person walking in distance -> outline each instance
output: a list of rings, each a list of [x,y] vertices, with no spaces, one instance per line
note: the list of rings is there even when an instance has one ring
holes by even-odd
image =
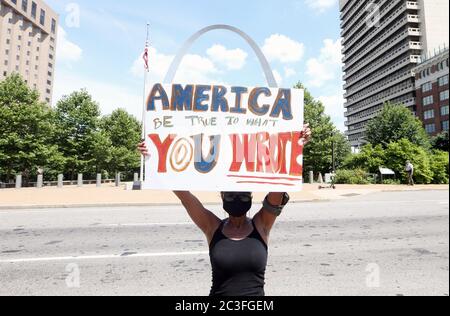
[[[269,238],[272,228],[289,200],[288,194],[274,192],[267,195],[259,212],[252,218],[247,217],[253,202],[253,196],[251,192],[221,192],[223,208],[229,216],[223,220],[210,211],[191,193],[187,191],[175,191],[174,193],[179,199],[196,226],[203,232],[208,242],[210,258],[212,269],[212,287],[209,296],[218,297],[254,296],[258,297],[265,296],[265,274],[267,266]],[[311,137],[311,129],[306,125],[302,131],[302,140],[304,145],[308,143]],[[145,156],[149,154],[145,143],[140,143],[139,148],[140,153]]]
[[[413,186],[415,185],[414,180],[414,165],[409,161],[407,161],[406,164],[405,171],[407,172],[408,178],[408,185]]]

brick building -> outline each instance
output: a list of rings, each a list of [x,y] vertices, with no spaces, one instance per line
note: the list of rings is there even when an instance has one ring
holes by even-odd
[[[428,134],[434,136],[444,131],[449,131],[449,50],[446,49],[423,62],[415,68],[416,84],[417,116],[421,119]]]

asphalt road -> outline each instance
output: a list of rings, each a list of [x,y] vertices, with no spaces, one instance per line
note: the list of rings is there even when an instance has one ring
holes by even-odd
[[[210,287],[211,274],[206,242],[197,228],[192,225],[181,206],[165,207],[103,208],[0,211],[0,295],[174,295],[187,296],[208,295]],[[343,201],[293,204],[288,207],[274,229],[271,241],[266,291],[268,295],[449,295],[449,191],[410,192],[379,193],[366,196],[355,196]],[[211,207],[219,211],[220,205]],[[225,216],[221,210],[218,215]]]

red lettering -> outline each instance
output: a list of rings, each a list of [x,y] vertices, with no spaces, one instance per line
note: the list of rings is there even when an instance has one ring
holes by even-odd
[[[294,132],[292,135],[292,145],[291,158],[290,175],[293,176],[302,176],[303,172],[303,168],[301,164],[297,161],[298,157],[302,155],[303,153],[303,144],[300,144],[301,137],[301,133],[299,132]]]
[[[273,173],[283,174],[287,175],[287,162],[286,151],[288,142],[290,142],[292,137],[292,133],[282,133],[274,135],[272,137],[273,146],[275,146],[275,143],[278,142],[278,159],[275,159],[274,154],[275,156],[275,149],[271,146],[271,151],[272,167]],[[274,163],[277,162],[277,165]]]
[[[255,166],[256,144],[256,135],[252,135],[244,134],[242,136],[243,141],[242,142],[239,135],[233,134],[235,135],[230,135],[233,147],[233,161],[230,168],[230,172],[239,172],[241,168],[245,159],[246,167],[247,171],[251,172],[255,172]]]
[[[161,142],[160,136],[157,134],[150,134],[149,136],[155,145],[158,151],[159,159],[158,169],[158,173],[166,173],[167,171],[167,159],[168,151],[169,149],[176,137],[176,135],[170,135],[163,141],[165,142]]]
[[[265,172],[271,164],[270,153],[269,147],[265,144],[270,138],[270,134],[266,132],[262,132],[257,134],[257,149],[258,147],[257,161],[256,172]]]

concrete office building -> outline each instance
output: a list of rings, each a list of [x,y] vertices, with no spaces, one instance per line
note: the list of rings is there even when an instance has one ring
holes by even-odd
[[[347,135],[352,146],[356,147],[364,144],[365,132],[368,121],[377,115],[385,102],[401,103],[416,112],[416,93],[414,68],[421,62],[423,56],[430,54],[440,46],[448,45],[449,32],[448,19],[449,0],[418,0],[414,1],[398,0],[340,0],[341,24],[343,41],[345,93],[346,123],[348,128]]]
[[[449,131],[449,50],[445,49],[434,56],[430,56],[414,69],[416,77],[417,116],[421,119],[428,134],[434,136],[444,131]]]
[[[58,16],[50,7],[40,0],[0,0],[0,81],[12,73],[20,73],[30,87],[39,91],[42,101],[51,104],[52,100],[53,80],[54,76],[57,32]]]

